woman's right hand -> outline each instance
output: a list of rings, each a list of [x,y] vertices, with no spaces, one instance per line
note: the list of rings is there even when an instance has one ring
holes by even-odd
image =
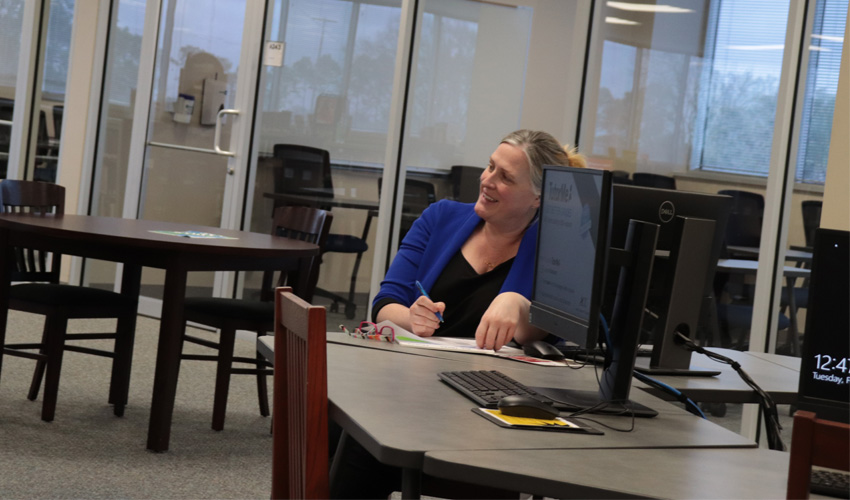
[[[441,302],[435,303],[425,296],[421,296],[409,307],[409,319],[411,327],[411,331],[415,334],[422,337],[428,337],[433,335],[440,325],[440,322],[435,313],[442,313],[445,309],[445,303]]]

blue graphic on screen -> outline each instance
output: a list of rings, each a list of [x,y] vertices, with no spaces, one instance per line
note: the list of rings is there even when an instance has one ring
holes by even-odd
[[[535,287],[535,301],[571,315],[589,322],[594,275],[597,239],[595,228],[598,223],[601,195],[602,177],[594,175],[577,175],[568,171],[552,170],[547,173],[543,192],[544,200],[542,204]]]

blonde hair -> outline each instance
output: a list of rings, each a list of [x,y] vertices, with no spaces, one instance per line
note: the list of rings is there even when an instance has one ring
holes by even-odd
[[[530,177],[535,194],[539,195],[542,189],[542,165],[557,165],[586,168],[586,161],[584,156],[578,153],[576,147],[564,146],[550,134],[542,131],[534,131],[522,129],[510,133],[502,139],[501,143],[509,144],[519,148],[524,151],[530,167]]]

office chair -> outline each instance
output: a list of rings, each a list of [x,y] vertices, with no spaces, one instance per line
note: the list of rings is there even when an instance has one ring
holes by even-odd
[[[786,499],[802,499],[809,498],[809,489],[811,478],[812,466],[816,466],[845,471],[850,471],[850,424],[820,419],[812,412],[800,410],[795,413],[792,431]]]
[[[456,165],[451,167],[449,178],[452,186],[452,196],[454,200],[464,203],[473,203],[477,201],[479,194],[480,177],[484,170],[482,167]]]
[[[820,222],[823,203],[821,200],[806,200],[802,202],[801,206],[806,247],[810,248],[813,247],[815,230],[820,226]]]
[[[272,479],[271,498],[329,498],[328,421],[326,315],[324,307],[312,306],[291,292],[291,288],[279,288],[275,294],[274,393]]]
[[[132,358],[138,296],[138,290],[127,295],[100,289],[60,284],[59,278],[61,255],[32,249],[16,248],[12,282],[28,282],[11,286],[9,292],[9,309],[46,316],[41,343],[8,343],[3,345],[3,354],[38,360],[27,399],[35,400],[46,372],[41,418],[47,422],[54,419],[64,350],[113,358],[109,403],[114,405],[114,414],[122,417],[127,400]],[[64,214],[65,188],[59,185],[32,181],[4,180],[0,184],[0,204],[3,212],[17,212],[45,216],[49,214],[60,215]],[[68,320],[82,318],[117,318],[117,327],[115,333],[67,333]],[[66,343],[70,340],[114,339],[114,351]],[[0,327],[4,330],[0,338],[5,338],[5,323]]]
[[[628,171],[620,170],[611,170],[612,178],[612,182],[620,184],[626,184],[630,185],[634,183],[630,177],[630,173]]]
[[[407,179],[405,184],[404,193],[404,199],[402,205],[402,213],[400,225],[399,242],[403,240],[415,221],[429,205],[436,201],[435,188],[433,183],[427,181],[412,179]],[[382,188],[382,178],[378,178],[378,191],[380,196]]]
[[[273,151],[274,157],[282,160],[283,164],[274,170],[275,193],[302,194],[315,196],[332,201],[334,197],[329,155],[328,151],[307,146],[286,144],[275,144]],[[319,288],[315,290],[316,295],[332,299],[331,311],[337,311],[339,302],[344,304],[345,317],[353,319],[356,313],[356,304],[354,298],[356,287],[356,280],[363,254],[368,248],[367,239],[373,214],[370,210],[360,236],[333,233],[329,235],[323,253],[333,252],[351,254],[356,254],[355,261],[350,279],[349,293],[347,299],[335,293]],[[330,211],[331,204],[323,204],[319,200],[318,207]]]
[[[0,153],[9,153],[11,140],[12,126],[8,125],[0,124]],[[9,99],[0,98],[0,120],[12,122],[13,118],[14,101]],[[0,158],[0,178],[5,179],[7,175],[8,163],[8,157]]]
[[[727,227],[726,238],[726,245],[739,246],[758,247],[760,242],[762,222],[765,204],[764,198],[761,194],[739,190],[721,190],[717,193],[733,197],[733,206]]]
[[[266,376],[272,373],[266,360],[258,354],[253,358],[234,356],[237,330],[256,331],[258,338],[274,330],[274,287],[293,283],[297,272],[309,272],[309,280],[306,289],[298,289],[298,295],[305,299],[311,299],[318,278],[319,262],[318,256],[306,270],[296,259],[280,270],[278,280],[274,279],[274,272],[268,271],[263,274],[260,301],[211,297],[186,297],[184,307],[184,314],[186,321],[207,325],[220,330],[219,342],[215,342],[189,334],[184,334],[184,341],[204,346],[218,351],[217,355],[183,353],[180,359],[189,360],[216,361],[217,365],[213,411],[212,430],[223,430],[231,374],[252,374],[256,376],[260,412],[262,416],[269,416]],[[283,206],[275,210],[272,234],[314,243],[322,247],[326,244],[333,215],[328,212],[315,208],[296,206]],[[236,368],[233,363],[249,364],[252,368]]]
[[[676,182],[674,177],[651,173],[643,172],[634,172],[632,175],[632,182],[634,185],[641,186],[676,190]]]

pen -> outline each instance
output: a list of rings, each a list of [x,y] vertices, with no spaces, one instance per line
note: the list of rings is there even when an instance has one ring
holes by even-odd
[[[431,300],[430,296],[428,294],[425,290],[421,283],[417,280],[416,279],[415,283],[421,294],[423,296]],[[435,312],[435,314],[441,323],[443,323],[443,318],[440,312]]]

